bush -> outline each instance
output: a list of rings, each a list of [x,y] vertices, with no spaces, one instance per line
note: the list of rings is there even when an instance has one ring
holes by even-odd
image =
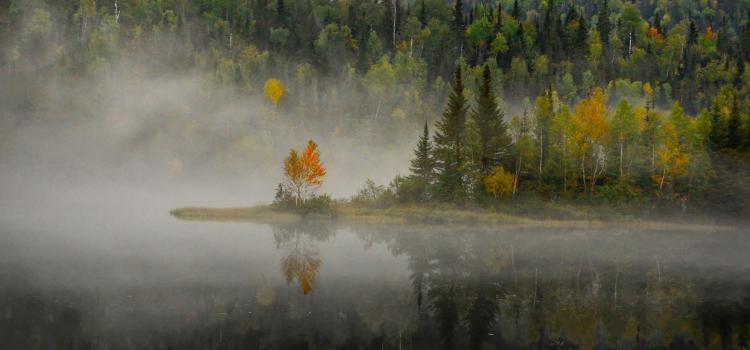
[[[606,184],[597,188],[597,195],[609,202],[614,203],[618,203],[631,201],[640,197],[641,193],[640,189],[632,183],[626,179],[621,180],[617,180]]]
[[[328,194],[318,195],[312,195],[301,203],[295,203],[295,196],[280,183],[277,188],[273,204],[273,207],[298,213],[302,215],[315,214],[330,216],[334,216],[335,212],[334,207],[335,207],[333,199]]]
[[[401,177],[397,177],[387,188],[382,185],[376,185],[371,179],[367,179],[362,189],[354,196],[351,199],[352,204],[354,204],[366,207],[379,208],[386,208],[398,203],[397,191],[398,183]]]

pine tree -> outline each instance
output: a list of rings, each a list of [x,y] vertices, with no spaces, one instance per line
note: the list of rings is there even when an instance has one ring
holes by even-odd
[[[691,19],[689,22],[689,26],[687,40],[688,47],[693,47],[691,46],[698,42],[697,41],[698,35],[698,31],[696,23]]]
[[[518,0],[515,0],[513,4],[513,6],[511,14],[513,18],[519,21],[521,20],[520,17],[521,16],[520,7]]]
[[[724,123],[721,113],[721,109],[718,103],[714,102],[710,112],[711,116],[711,126],[709,134],[709,141],[711,145],[714,149],[721,149],[725,147],[727,143],[726,133],[726,129]]]
[[[604,0],[601,7],[598,15],[597,30],[599,32],[601,40],[605,45],[609,45],[609,38],[611,31],[611,24],[609,16],[608,1]]]
[[[731,54],[730,50],[731,48],[730,46],[731,44],[729,35],[725,15],[722,19],[721,26],[718,33],[717,44],[718,49],[720,53],[727,54]]]
[[[282,27],[284,27],[286,23],[285,16],[286,16],[286,12],[284,4],[284,0],[277,0],[276,7],[276,25]]]
[[[750,60],[750,10],[748,14],[748,19],[740,35],[740,42],[739,44],[742,56],[745,60]]]
[[[460,66],[456,68],[455,79],[449,99],[447,108],[442,117],[436,125],[435,146],[436,167],[438,171],[438,186],[442,199],[450,202],[461,203],[465,195],[463,176],[464,163],[463,158],[463,146],[462,142],[465,134],[468,103],[463,93],[463,86]]]
[[[511,143],[507,131],[507,127],[503,118],[503,113],[499,108],[492,90],[492,79],[490,67],[486,65],[483,74],[483,80],[480,88],[477,107],[473,115],[474,121],[480,134],[481,142],[480,166],[483,176],[487,175],[499,162],[501,157],[506,153],[506,147]]]
[[[733,96],[732,109],[729,118],[727,128],[727,144],[728,148],[737,149],[741,149],[743,142],[741,139],[741,118],[739,110],[737,95],[735,93]]]
[[[452,30],[457,44],[460,51],[462,46],[465,30],[465,25],[463,11],[463,5],[462,0],[456,0],[454,6],[453,13],[453,17],[451,25]]]
[[[423,27],[425,27],[427,24],[427,16],[425,2],[424,0],[420,0],[420,6],[419,19],[422,26]]]
[[[428,183],[431,181],[434,169],[434,165],[432,157],[432,144],[429,137],[429,130],[427,122],[425,122],[423,134],[419,139],[415,152],[415,158],[411,162],[410,170],[414,176]]]

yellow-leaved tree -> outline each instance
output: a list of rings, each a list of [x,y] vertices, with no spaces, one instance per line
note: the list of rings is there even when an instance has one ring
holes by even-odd
[[[494,167],[493,173],[484,179],[485,190],[496,198],[500,198],[512,195],[515,182],[515,176],[511,173],[507,171],[501,166]]]
[[[297,206],[305,200],[311,188],[318,187],[322,184],[323,178],[326,174],[326,170],[321,162],[318,146],[314,141],[310,140],[306,148],[300,153],[292,148],[284,161],[284,175],[286,178],[286,186],[295,196],[295,205]]]
[[[576,154],[580,157],[580,167],[582,176],[583,186],[586,189],[586,176],[590,178],[589,186],[590,195],[593,196],[595,188],[597,177],[605,171],[605,161],[606,153],[604,149],[609,133],[609,125],[606,119],[607,108],[606,107],[606,96],[603,89],[597,87],[589,97],[579,102],[575,107],[575,113],[572,121],[575,128],[573,139],[576,150]]]
[[[666,182],[674,184],[674,181],[681,177],[685,176],[691,159],[690,155],[687,151],[687,146],[680,141],[679,132],[677,127],[674,122],[669,122],[663,127],[662,134],[663,144],[657,151],[657,166],[661,169],[660,173],[655,175],[654,180],[658,183],[659,193],[661,193]]]
[[[269,79],[265,82],[264,89],[264,95],[266,98],[274,107],[277,106],[281,98],[284,94],[284,88],[280,80],[276,79]]]

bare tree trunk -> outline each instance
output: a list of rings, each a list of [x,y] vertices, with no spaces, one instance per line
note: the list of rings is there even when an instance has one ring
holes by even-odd
[[[393,6],[393,18],[392,35],[392,39],[393,45],[395,48],[396,44],[396,33],[397,13],[397,4],[394,0],[394,2],[392,2]]]
[[[565,144],[564,144],[562,148],[563,148],[563,184],[563,188],[564,192],[567,192],[567,148]]]
[[[618,266],[616,273],[614,285],[614,301],[615,305],[617,303],[618,291],[618,282],[620,270],[619,272],[619,267]]]
[[[590,197],[593,198],[595,189],[596,182],[596,178],[599,171],[599,160],[598,158],[594,160],[594,167],[592,170],[590,188]]]
[[[624,142],[620,142],[620,176],[621,178],[624,176],[623,165],[624,145]]]
[[[660,179],[659,188],[659,193],[661,194],[665,180],[666,172],[666,167],[664,167],[662,171],[662,175]]]
[[[519,154],[519,157],[517,163],[513,186],[513,191],[512,198],[515,198],[516,193],[519,181],[520,172],[522,164],[522,154]]]
[[[585,155],[582,155],[581,158],[581,163],[582,179],[582,183],[583,193],[585,193],[587,188],[586,184],[585,159]]]
[[[538,172],[539,170],[538,182],[538,186],[541,187],[542,181],[543,169],[543,165],[544,157],[543,159],[544,151],[543,153],[544,147],[543,129],[541,133],[540,131],[540,153],[539,151],[540,156],[539,163],[539,167]]]

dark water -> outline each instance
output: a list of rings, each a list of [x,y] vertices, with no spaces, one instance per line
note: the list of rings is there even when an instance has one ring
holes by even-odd
[[[750,334],[750,237],[746,231],[712,232],[649,232],[612,227],[607,230],[388,226],[348,226],[324,224],[272,226],[243,223],[207,223],[179,221],[167,215],[168,205],[144,208],[66,198],[43,205],[5,201],[0,210],[0,349],[229,349],[284,348],[301,349],[360,348],[393,349],[473,348],[496,349],[572,349],[611,348],[732,349],[747,346]]]

